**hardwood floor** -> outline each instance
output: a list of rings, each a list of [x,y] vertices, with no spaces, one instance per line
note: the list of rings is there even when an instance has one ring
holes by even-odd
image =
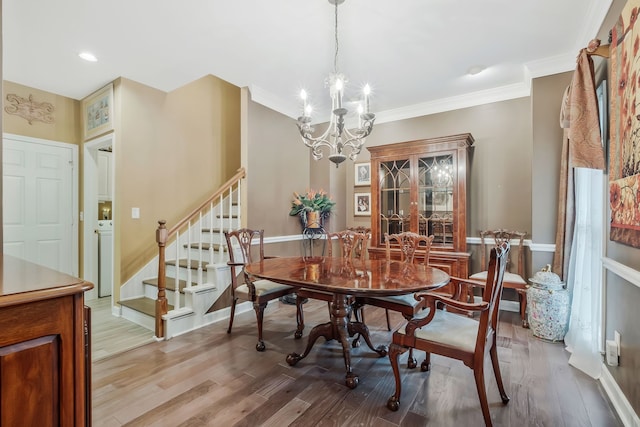
[[[277,302],[268,307],[265,314],[264,335],[267,351],[256,353],[257,331],[254,311],[236,315],[232,334],[226,334],[227,322],[220,322],[167,341],[152,343],[93,363],[93,418],[95,426],[311,426],[484,426],[471,370],[459,362],[433,355],[431,373],[406,369],[406,352],[402,357],[402,398],[399,412],[390,412],[385,405],[395,387],[388,357],[380,358],[364,345],[352,352],[353,371],[360,376],[360,385],[351,391],[344,384],[344,365],[340,344],[319,339],[309,355],[294,367],[287,365],[285,358],[290,351],[301,352],[306,344],[306,333],[302,340],[294,340],[295,322],[295,307]],[[601,427],[621,425],[598,382],[568,365],[563,345],[544,342],[533,337],[530,331],[522,328],[518,314],[503,311],[499,331],[499,354],[504,383],[511,400],[507,406],[502,405],[490,365],[486,369],[487,387],[492,418],[495,426],[560,426]],[[367,307],[367,320],[374,344],[390,342],[382,308]],[[328,320],[327,304],[321,301],[311,301],[304,306],[307,335],[311,326]],[[392,312],[392,320],[399,326],[403,318]],[[419,364],[424,354],[417,353]]]
[[[155,341],[153,332],[143,327],[119,317],[113,316],[111,312],[110,298],[104,297],[84,302],[91,308],[91,337],[92,345],[91,349],[93,362],[100,360]]]

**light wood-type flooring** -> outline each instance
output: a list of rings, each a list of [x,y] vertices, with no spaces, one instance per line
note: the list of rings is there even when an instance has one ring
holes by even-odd
[[[151,342],[155,342],[154,336],[154,332],[120,317],[113,316],[111,312],[111,305],[109,296],[84,302],[91,308],[91,349],[93,362],[118,354]]]
[[[93,414],[94,426],[376,426],[484,426],[472,372],[460,362],[433,355],[431,373],[406,369],[406,353],[400,357],[403,389],[399,412],[390,412],[385,405],[395,387],[388,357],[380,358],[364,345],[352,351],[353,370],[360,376],[360,385],[351,391],[344,384],[344,365],[341,348],[337,342],[319,339],[309,355],[292,368],[284,360],[289,351],[303,352],[310,327],[328,320],[327,303],[311,301],[304,306],[307,327],[303,339],[294,340],[295,306],[278,303],[269,305],[265,315],[264,336],[267,350],[261,354],[254,349],[257,339],[255,314],[251,311],[236,316],[232,334],[226,334],[227,322],[220,322],[166,341],[151,343],[93,363]],[[529,330],[521,328],[518,314],[503,312],[498,333],[499,355],[503,378],[511,401],[503,407],[489,362],[486,373],[490,409],[495,426],[605,427],[621,426],[599,383],[567,364],[568,355],[561,344],[548,343],[534,338]],[[383,310],[367,306],[366,317],[374,344],[389,343],[391,334],[386,329]],[[392,320],[397,326],[403,322],[399,315],[392,313]],[[418,363],[424,355],[418,352]]]

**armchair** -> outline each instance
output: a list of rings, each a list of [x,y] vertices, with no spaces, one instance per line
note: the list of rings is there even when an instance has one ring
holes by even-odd
[[[430,354],[434,353],[461,361],[473,370],[476,386],[485,423],[488,426],[492,426],[484,379],[484,364],[486,355],[490,356],[501,399],[505,405],[510,400],[504,388],[499,365],[496,341],[499,307],[509,249],[509,242],[504,242],[499,246],[491,250],[488,271],[482,303],[467,303],[433,293],[418,293],[415,298],[425,301],[428,309],[426,316],[409,321],[406,326],[393,333],[389,356],[395,380],[395,393],[388,399],[387,406],[392,411],[399,410],[401,391],[401,381],[397,357],[408,349],[417,349],[425,351],[427,355],[421,366],[422,371],[430,371]],[[436,310],[437,303],[463,310],[476,311],[480,312],[479,320],[441,310]],[[466,279],[452,278],[452,282],[461,286],[469,281]]]
[[[264,309],[269,301],[294,292],[295,288],[265,280],[251,281],[242,268],[246,264],[264,260],[264,230],[254,230],[244,228],[232,231],[224,231],[229,255],[229,263],[231,274],[232,304],[227,333],[231,333],[237,300],[241,299],[252,302],[256,314],[258,327],[258,342],[256,346],[256,351],[264,351],[266,347],[263,340],[263,321]],[[257,255],[255,259],[252,253],[252,244],[254,240],[258,240]]]

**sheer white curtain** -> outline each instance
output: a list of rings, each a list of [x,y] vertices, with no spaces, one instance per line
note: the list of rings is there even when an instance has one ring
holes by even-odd
[[[604,189],[603,171],[595,169],[574,168],[575,207],[575,225],[568,271],[567,283],[572,296],[569,326],[565,339],[567,350],[571,352],[569,363],[594,378],[599,378],[601,373],[601,356],[599,351],[601,339],[602,262],[603,246],[603,227],[604,209],[603,205]]]

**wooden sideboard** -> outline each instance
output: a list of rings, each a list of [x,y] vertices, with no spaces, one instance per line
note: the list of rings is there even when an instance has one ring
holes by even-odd
[[[93,288],[93,284],[71,276],[6,255],[0,255],[0,423],[1,427],[34,425],[43,426],[78,426],[91,425],[89,329],[89,311],[84,305],[84,292]]]

